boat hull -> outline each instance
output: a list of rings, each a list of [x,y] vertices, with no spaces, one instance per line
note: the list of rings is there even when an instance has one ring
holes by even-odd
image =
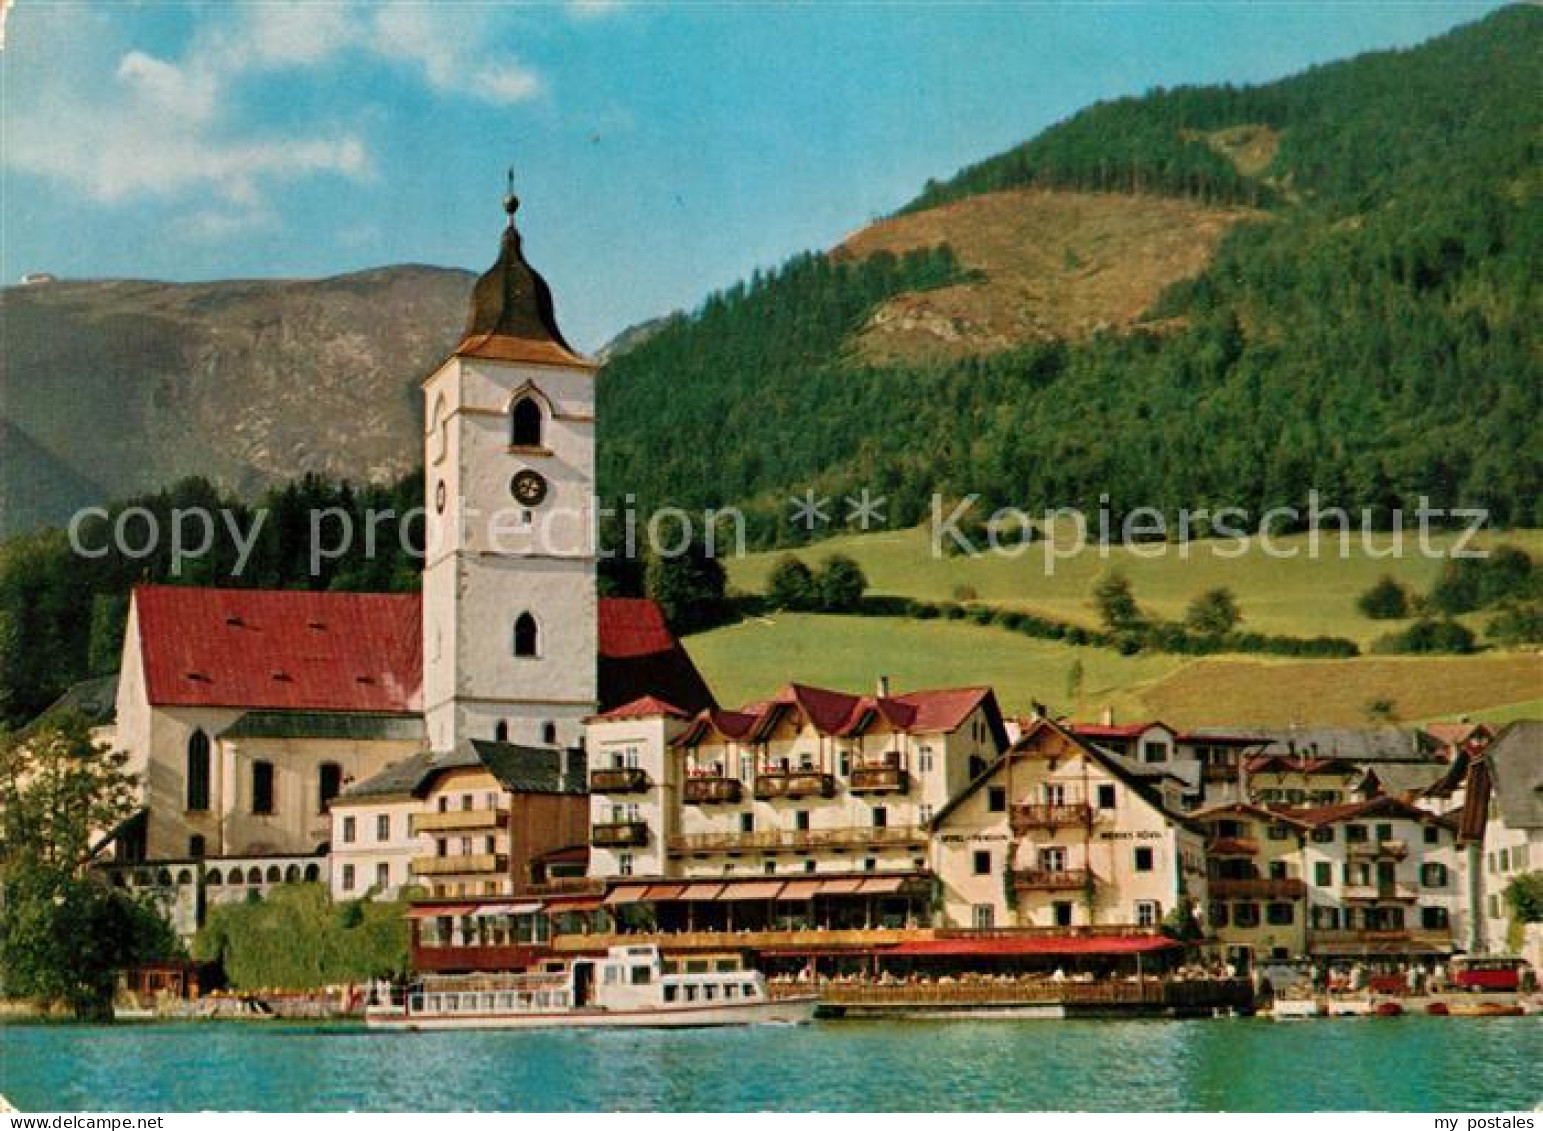
[[[773,1024],[801,1024],[812,1020],[819,1000],[816,995],[759,1002],[630,1010],[581,1010],[541,1013],[518,1013],[412,1014],[399,1009],[370,1009],[365,1016],[366,1027],[373,1029],[405,1031],[497,1029],[596,1028],[691,1028]]]

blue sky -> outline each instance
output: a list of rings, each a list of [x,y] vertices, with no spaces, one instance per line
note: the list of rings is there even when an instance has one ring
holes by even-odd
[[[1496,7],[1495,3],[833,4],[415,3],[75,3],[17,0],[9,14],[0,70],[0,274],[7,283],[27,272],[171,279],[326,275],[404,261],[484,269],[496,250],[504,167],[515,164],[528,252],[556,289],[560,319],[577,344],[593,349],[626,325],[677,308],[692,308],[709,292],[808,247],[822,247],[911,198],[925,181],[1012,145],[1090,102],[1163,84],[1261,81],[1364,50],[1413,44]]]

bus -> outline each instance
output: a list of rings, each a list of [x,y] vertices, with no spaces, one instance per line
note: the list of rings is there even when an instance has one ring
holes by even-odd
[[[1530,966],[1524,959],[1517,957],[1480,956],[1463,957],[1453,958],[1451,965],[1451,984],[1456,988],[1470,992],[1518,992],[1526,981],[1530,983]]]

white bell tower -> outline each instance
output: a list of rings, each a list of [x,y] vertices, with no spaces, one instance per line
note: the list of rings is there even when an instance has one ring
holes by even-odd
[[[426,550],[423,577],[423,707],[432,750],[449,750],[467,738],[500,739],[528,745],[578,746],[582,721],[597,705],[597,600],[593,513],[595,365],[568,346],[556,323],[550,289],[523,256],[511,173],[505,208],[508,218],[497,263],[475,284],[466,334],[451,356],[425,383]]]

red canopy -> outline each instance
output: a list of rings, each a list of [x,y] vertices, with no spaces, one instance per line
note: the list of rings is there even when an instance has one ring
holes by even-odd
[[[1153,936],[1064,937],[1027,936],[1009,936],[989,938],[932,939],[903,942],[884,952],[891,955],[959,957],[1031,955],[1060,956],[1114,956],[1157,952],[1178,948],[1180,944],[1171,939]]]

